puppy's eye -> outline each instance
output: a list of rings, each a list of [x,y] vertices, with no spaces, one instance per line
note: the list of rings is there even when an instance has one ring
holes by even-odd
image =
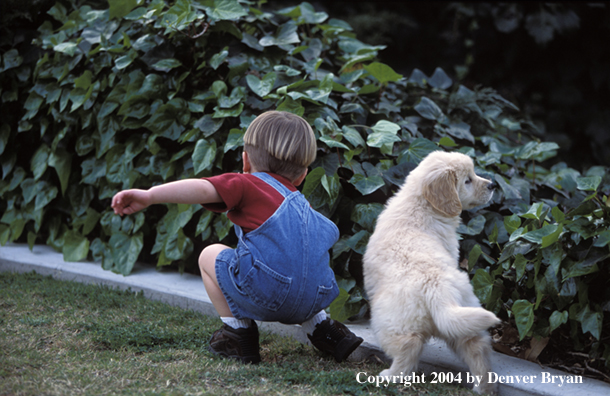
[[[470,184],[472,182],[471,178],[467,178],[465,181],[465,184]]]

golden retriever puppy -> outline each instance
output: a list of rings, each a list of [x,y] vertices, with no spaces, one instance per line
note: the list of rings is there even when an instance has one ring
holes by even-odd
[[[474,390],[479,393],[494,393],[495,386],[487,382],[490,365],[491,340],[487,329],[501,322],[494,314],[484,309],[475,295],[467,274],[458,268],[459,252],[457,229],[461,221],[460,214],[463,209],[470,209],[488,202],[493,194],[493,183],[476,175],[472,159],[462,154],[436,151],[430,154],[409,174],[400,190],[389,199],[384,210],[377,219],[376,228],[370,239],[363,259],[365,288],[370,299],[372,326],[384,352],[393,359],[392,367],[381,372],[381,376],[409,375],[415,370],[425,343],[431,336],[443,339],[465,362],[476,379]]]

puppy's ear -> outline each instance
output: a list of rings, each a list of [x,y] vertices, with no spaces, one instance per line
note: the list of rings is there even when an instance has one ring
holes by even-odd
[[[457,176],[453,170],[444,168],[437,170],[427,175],[423,182],[423,196],[434,208],[447,216],[452,217],[460,215],[462,208],[457,189]]]

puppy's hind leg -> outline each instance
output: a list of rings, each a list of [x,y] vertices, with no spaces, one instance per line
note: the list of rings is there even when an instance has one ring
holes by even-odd
[[[491,370],[490,356],[492,351],[491,344],[491,337],[485,331],[473,337],[447,341],[449,346],[461,357],[468,366],[475,379],[473,391],[480,394],[496,394],[497,388],[494,383],[489,383],[489,373]]]
[[[379,376],[398,376],[402,374],[408,375],[415,370],[426,341],[425,337],[417,333],[409,333],[407,334],[399,334],[387,335],[392,340],[383,344],[382,347],[384,350],[393,360],[390,368],[382,371]]]

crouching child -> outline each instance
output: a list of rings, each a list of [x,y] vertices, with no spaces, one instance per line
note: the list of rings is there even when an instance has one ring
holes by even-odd
[[[222,327],[213,334],[209,348],[212,353],[250,363],[260,363],[259,334],[256,321],[272,321],[287,324],[300,324],[315,348],[332,355],[339,363],[347,358],[363,341],[341,323],[327,317],[325,310],[338,295],[339,290],[329,263],[329,250],[339,238],[339,231],[335,224],[311,208],[307,200],[297,189],[306,177],[308,167],[315,159],[317,146],[313,130],[303,118],[288,112],[270,111],[257,117],[248,128],[244,136],[243,173],[229,173],[202,179],[189,179],[163,184],[146,190],[132,189],[119,192],[113,197],[112,206],[116,214],[129,215],[157,203],[201,204],[207,209],[216,212],[225,212],[234,225],[238,241],[236,249],[217,243],[203,249],[198,260],[205,288],[223,323]]]

